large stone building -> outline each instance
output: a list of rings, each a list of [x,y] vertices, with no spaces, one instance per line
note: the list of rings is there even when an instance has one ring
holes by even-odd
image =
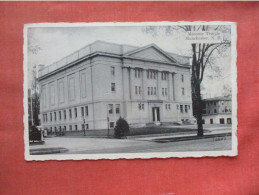
[[[203,124],[232,124],[232,104],[231,97],[217,97],[215,98],[204,99],[203,101]]]
[[[40,70],[38,79],[40,84],[41,98],[41,118],[42,126],[50,131],[65,130],[101,129],[114,128],[117,118],[122,117],[126,119],[130,125],[144,125],[148,123],[153,123],[158,124],[172,122],[182,122],[186,121],[193,122],[191,93],[190,58],[166,52],[154,44],[151,44],[144,47],[135,47],[127,45],[120,45],[101,41],[97,41],[50,65]]]

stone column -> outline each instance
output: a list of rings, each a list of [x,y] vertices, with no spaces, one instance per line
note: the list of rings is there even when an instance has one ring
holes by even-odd
[[[179,74],[175,73],[174,76],[174,81],[173,79],[174,83],[174,93],[175,101],[179,101],[180,89],[179,91],[180,87],[179,78]]]
[[[169,72],[168,75],[168,100],[173,100],[173,86],[172,73]]]
[[[175,101],[175,73],[172,73],[171,77],[172,75],[172,91],[171,89],[172,93],[172,100]]]
[[[129,86],[130,99],[134,99],[133,98],[134,93],[133,95],[134,88],[133,90],[134,85],[133,87],[134,72],[134,70],[135,69],[131,68],[129,70],[129,84],[130,88]]]
[[[146,96],[147,92],[146,94],[147,88],[147,71],[144,69],[142,69],[142,92],[141,90],[142,96],[142,100],[144,100]]]
[[[159,100],[163,98],[161,98],[162,94],[161,81],[161,73],[162,72],[158,71],[157,80],[157,99]]]
[[[155,108],[154,111],[154,115],[155,117],[154,116],[155,121],[153,122],[157,122],[157,108]]]
[[[126,104],[129,99],[129,79],[128,68],[124,67],[122,69],[122,73],[123,77],[122,75],[123,85],[123,117],[126,118],[127,118],[127,111]]]

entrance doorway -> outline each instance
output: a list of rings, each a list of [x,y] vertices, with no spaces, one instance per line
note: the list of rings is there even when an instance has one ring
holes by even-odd
[[[152,107],[152,111],[153,121],[156,122],[160,121],[160,111],[159,107]]]

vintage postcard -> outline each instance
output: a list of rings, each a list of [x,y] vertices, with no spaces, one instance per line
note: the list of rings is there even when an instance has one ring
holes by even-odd
[[[24,121],[25,160],[46,160],[117,159],[185,157],[224,156],[237,156],[237,79],[236,60],[237,56],[236,45],[237,38],[236,23],[230,22],[146,22],[142,23],[51,23],[25,24],[24,31]]]

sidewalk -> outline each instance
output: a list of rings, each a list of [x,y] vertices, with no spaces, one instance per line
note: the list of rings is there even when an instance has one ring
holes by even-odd
[[[218,138],[227,139],[227,137],[231,136],[231,130],[221,130],[209,131],[205,132],[203,137],[198,137],[196,133],[192,132],[173,133],[161,134],[142,135],[134,136],[128,136],[127,139],[103,138],[98,137],[94,138],[90,138],[85,136],[75,137],[54,137],[45,139],[46,145],[40,145],[30,146],[30,154],[35,155],[47,154],[68,153],[93,153],[97,152],[120,151],[131,152],[145,148],[145,150],[150,150],[152,149],[165,147],[164,143],[170,143],[175,144],[183,141],[188,141],[203,140],[198,143],[206,141],[210,139]]]
[[[178,133],[174,133],[158,134],[143,135],[133,136],[129,136],[128,139],[131,139],[145,141],[150,141],[158,139],[173,138],[179,138],[175,140],[179,140],[184,141],[191,138],[196,139],[200,137],[197,137],[197,132],[180,132]],[[209,138],[215,136],[213,137],[220,136],[229,135],[231,134],[231,130],[229,129],[222,128],[217,130],[211,131],[204,131],[204,138]],[[203,138],[202,136],[201,138]],[[185,138],[187,139],[184,139]]]

